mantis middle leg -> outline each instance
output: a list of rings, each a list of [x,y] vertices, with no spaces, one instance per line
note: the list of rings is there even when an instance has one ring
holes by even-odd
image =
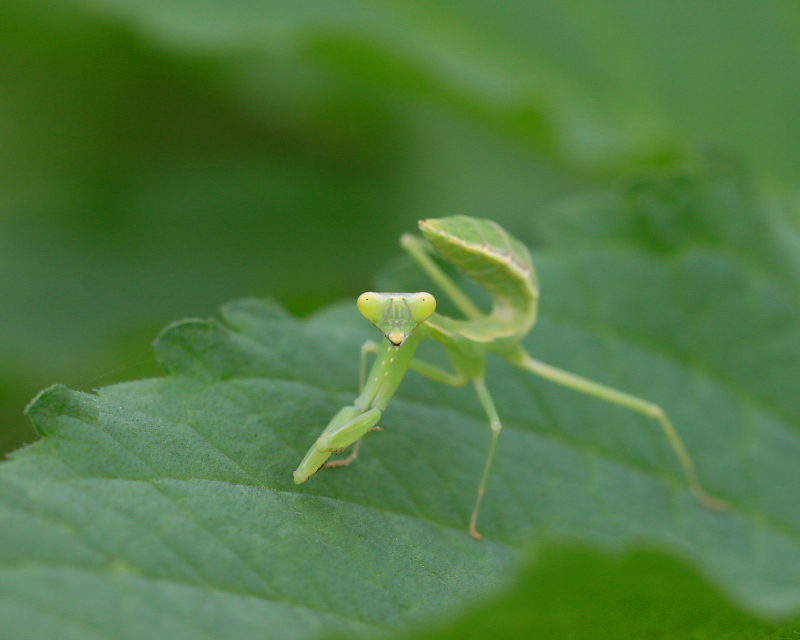
[[[481,540],[482,536],[477,530],[477,521],[496,452],[502,425],[494,402],[485,384],[483,377],[471,378],[464,372],[450,372],[437,366],[414,358],[411,363],[411,369],[432,380],[454,387],[460,387],[472,381],[477,393],[478,398],[489,419],[489,424],[492,434],[486,460],[477,491],[477,498],[470,518],[469,533],[474,539]]]
[[[482,536],[477,530],[477,521],[496,452],[502,425],[494,402],[485,384],[483,377],[471,379],[475,388],[480,402],[488,417],[492,435],[486,460],[477,491],[477,498],[470,518],[469,533],[474,539],[481,540]],[[463,386],[470,381],[470,377],[461,372],[452,373],[434,365],[414,359],[410,368],[429,378],[447,385],[455,387]]]
[[[479,399],[489,418],[492,435],[486,461],[477,492],[477,497],[470,520],[469,533],[474,539],[481,540],[483,536],[476,530],[477,520],[493,462],[496,453],[498,441],[502,426],[495,404],[482,378],[478,378],[473,381]]]

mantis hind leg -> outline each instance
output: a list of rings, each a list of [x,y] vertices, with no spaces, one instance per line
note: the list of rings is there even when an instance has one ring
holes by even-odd
[[[476,319],[485,316],[466,294],[458,286],[439,266],[431,257],[429,246],[425,240],[411,234],[404,234],[401,238],[400,243],[402,248],[407,251],[414,260],[445,293],[461,312],[469,319]]]
[[[678,433],[666,413],[659,405],[595,382],[544,363],[533,358],[521,348],[519,353],[513,355],[510,359],[517,366],[551,381],[617,405],[630,409],[647,417],[657,420],[677,457],[682,467],[690,489],[699,502],[710,508],[721,511],[727,510],[727,504],[709,494],[702,486],[697,476],[694,463]]]

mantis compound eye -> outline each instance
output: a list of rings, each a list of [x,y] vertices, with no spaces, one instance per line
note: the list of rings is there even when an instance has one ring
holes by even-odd
[[[419,292],[414,294],[409,301],[409,305],[411,309],[414,321],[419,324],[425,321],[433,314],[436,309],[436,302],[435,298],[432,294],[425,292]]]
[[[357,306],[361,314],[367,319],[374,324],[380,323],[383,317],[384,303],[383,297],[374,292],[365,292],[358,297]]]

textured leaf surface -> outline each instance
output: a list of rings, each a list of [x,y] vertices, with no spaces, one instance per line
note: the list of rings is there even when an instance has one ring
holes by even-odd
[[[527,346],[540,358],[661,403],[674,418],[709,490],[732,504],[729,513],[709,512],[692,499],[664,437],[648,421],[574,394],[493,361],[487,379],[506,425],[482,520],[483,544],[464,533],[489,432],[470,389],[449,390],[410,375],[385,415],[384,431],[369,436],[357,465],[321,473],[298,488],[290,474],[322,425],[356,390],[358,345],[373,334],[348,302],[299,323],[268,301],[242,300],[224,306],[221,320],[190,320],[167,327],[155,347],[167,377],[106,387],[94,395],[50,387],[31,404],[30,415],[44,440],[17,453],[0,467],[0,614],[11,637],[67,637],[304,638],[327,632],[375,634],[450,610],[503,583],[522,543],[533,533],[613,547],[642,542],[682,556],[721,590],[760,614],[786,614],[800,607],[800,515],[795,507],[798,498],[800,317],[797,238],[754,201],[736,171],[720,161],[694,173],[638,183],[624,197],[537,221],[544,248],[534,254],[542,283],[542,317]]]

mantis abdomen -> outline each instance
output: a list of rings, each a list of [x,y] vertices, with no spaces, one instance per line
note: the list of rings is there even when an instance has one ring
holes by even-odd
[[[539,291],[538,282],[529,251],[523,244],[511,236],[498,224],[490,220],[472,218],[465,216],[453,216],[445,218],[420,221],[419,226],[424,236],[439,255],[456,266],[468,276],[484,287],[491,297],[493,307],[488,317],[473,317],[469,320],[458,321],[458,332],[465,333],[478,342],[488,342],[495,338],[521,337],[527,334],[535,322]]]

